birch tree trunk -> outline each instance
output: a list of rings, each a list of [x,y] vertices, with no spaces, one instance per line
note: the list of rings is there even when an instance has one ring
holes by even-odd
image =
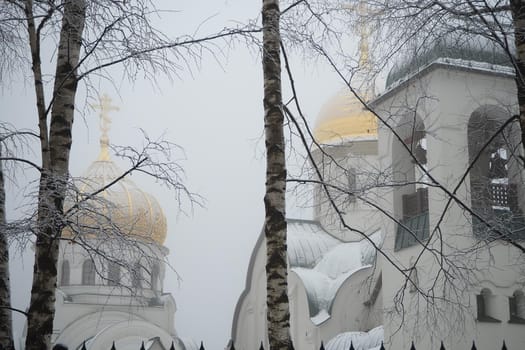
[[[0,348],[7,350],[14,350],[14,346],[12,330],[12,316],[10,308],[11,304],[10,291],[9,266],[9,250],[5,227],[6,222],[5,211],[5,191],[2,164],[0,161]],[[0,155],[1,153],[1,144],[0,146]]]
[[[263,0],[262,14],[263,28],[263,52],[264,96],[265,143],[267,160],[265,206],[265,231],[267,254],[266,272],[267,280],[267,322],[270,350],[288,350],[291,346],[289,335],[289,309],[287,289],[287,261],[286,238],[285,202],[286,180],[285,145],[283,127],[283,116],[281,88],[280,42],[279,23],[280,19],[279,0]]]
[[[517,98],[519,106],[519,118],[521,129],[521,133],[522,145],[525,145],[525,3],[521,0],[510,0],[514,30],[514,37],[516,48],[515,66],[516,72],[515,71],[516,77],[515,79],[517,87]]]
[[[60,35],[53,94],[55,98],[52,109],[49,136],[49,166],[44,168],[41,174],[38,204],[38,230],[35,249],[35,258],[30,306],[28,313],[28,323],[26,343],[26,350],[45,350],[51,348],[51,338],[53,329],[55,294],[57,278],[57,264],[61,231],[63,226],[62,222],[63,206],[67,183],[70,151],[72,140],[72,130],[77,82],[77,74],[76,69],[80,56],[82,34],[85,22],[86,8],[85,0],[65,0],[63,4],[63,15]],[[46,154],[43,148],[42,157],[44,166]],[[48,135],[40,135],[46,139]]]

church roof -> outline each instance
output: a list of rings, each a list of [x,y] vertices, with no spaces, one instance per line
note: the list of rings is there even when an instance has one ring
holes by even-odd
[[[166,218],[160,205],[154,197],[141,189],[130,179],[128,175],[100,193],[92,200],[88,200],[85,204],[91,207],[86,211],[80,211],[79,219],[81,226],[88,227],[92,230],[104,230],[147,241],[153,241],[161,245],[165,242],[167,231]],[[109,185],[125,173],[111,160],[99,158],[91,164],[85,173],[77,181],[80,193],[85,195]]]
[[[343,142],[358,141],[376,140],[378,129],[376,116],[366,109],[363,105],[348,88],[344,88],[337,93],[326,102],[322,107],[317,117],[313,132],[315,140],[321,144],[339,144]],[[361,95],[366,98],[366,94]]]
[[[331,308],[338,291],[345,281],[359,271],[370,267],[375,261],[376,253],[372,245],[365,239],[355,242],[344,242],[328,233],[318,221],[295,219],[287,219],[287,247],[289,267],[300,279],[305,289],[308,302],[310,318],[314,324],[320,324],[331,317]],[[234,314],[232,332],[232,340],[237,338],[237,325],[242,307],[243,302],[250,292],[252,287],[254,273],[260,273],[254,270],[256,266],[256,258],[264,248],[264,232],[261,232],[253,250],[248,268],[245,288],[239,298]],[[368,237],[377,245],[381,245],[383,238],[381,231],[377,231]]]
[[[379,326],[367,332],[346,332],[338,334],[327,343],[325,347],[326,350],[348,350],[352,344],[355,350],[379,350],[384,339],[384,326]]]
[[[404,56],[390,71],[386,80],[386,89],[388,89],[398,81],[403,80],[434,62],[445,59],[453,61],[456,60],[483,63],[496,66],[500,66],[513,67],[508,54],[499,44],[484,37],[472,35],[467,35],[449,34],[432,41],[427,45],[421,45],[413,52]]]
[[[314,266],[323,256],[327,252],[340,243],[338,239],[328,234],[317,222],[304,220],[288,220],[288,230],[287,234],[288,256],[290,266],[310,268]]]
[[[358,242],[343,242],[330,235],[318,222],[301,220],[288,220],[288,243],[289,265],[291,270],[296,273],[303,283],[307,295],[310,316],[315,324],[320,324],[330,317],[332,304],[338,291],[344,282],[355,273],[373,264],[375,259],[375,250],[368,240],[362,240]],[[381,244],[382,237],[381,232],[376,232],[369,237],[377,244]]]

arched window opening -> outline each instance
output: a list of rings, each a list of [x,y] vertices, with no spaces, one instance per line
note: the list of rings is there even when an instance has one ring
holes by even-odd
[[[120,271],[120,267],[118,263],[114,262],[109,262],[108,267],[108,285],[111,286],[116,286],[120,284],[120,278],[121,280]]]
[[[394,209],[396,217],[399,221],[396,237],[395,248],[397,250],[414,245],[427,239],[429,234],[428,195],[427,178],[425,171],[427,164],[427,142],[425,126],[422,120],[417,115],[407,116],[401,119],[396,128],[396,132],[402,142],[395,136],[392,147],[393,179],[397,185],[394,189]]]
[[[142,288],[142,282],[143,278],[142,271],[142,267],[140,263],[135,263],[131,272],[131,283],[133,288]]]
[[[155,291],[159,290],[159,277],[160,271],[159,264],[154,262],[151,268],[150,283],[151,289]]]
[[[96,274],[94,262],[89,259],[84,261],[82,268],[82,284],[85,285],[94,285],[95,283],[95,274]]]
[[[495,305],[494,296],[488,288],[484,288],[479,295],[476,296],[477,310],[477,320],[480,322],[491,322],[496,323],[501,321],[494,317],[495,311]]]
[[[518,185],[521,181],[520,167],[517,163],[520,140],[518,126],[514,123],[510,124],[502,130],[499,130],[511,116],[502,109],[495,106],[482,106],[472,113],[468,125],[468,140],[469,162],[472,166],[470,173],[470,187],[471,205],[474,212],[473,219],[473,230],[476,235],[486,238],[499,239],[511,234],[513,238],[520,237],[525,237],[525,221],[519,203]],[[491,143],[485,144],[492,139]]]
[[[66,260],[65,259],[62,263],[61,274],[60,284],[63,286],[66,286],[70,284],[70,266],[68,261]]]
[[[509,323],[525,324],[525,294],[521,291],[515,291],[513,296],[509,297],[509,306],[510,316]]]

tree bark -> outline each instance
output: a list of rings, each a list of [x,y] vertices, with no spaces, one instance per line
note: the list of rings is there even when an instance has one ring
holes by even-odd
[[[10,290],[9,267],[9,249],[5,226],[6,222],[5,211],[5,191],[2,164],[0,161],[0,348],[7,350],[14,350],[14,344],[12,330],[12,313],[10,309],[11,305]],[[0,146],[0,156],[1,154],[1,144]]]
[[[281,83],[280,43],[279,23],[280,19],[279,0],[263,0],[262,14],[263,28],[263,54],[264,94],[265,143],[267,160],[265,206],[265,231],[267,254],[266,272],[267,280],[267,322],[270,350],[288,350],[291,346],[289,331],[289,309],[287,289],[287,262],[286,239],[285,199],[286,183],[285,144],[284,138],[283,125],[284,116],[282,106]]]
[[[511,6],[514,30],[514,37],[516,49],[515,64],[515,79],[517,87],[517,96],[519,108],[519,117],[521,132],[522,146],[525,146],[525,3],[521,0],[513,0],[510,2]]]
[[[40,38],[35,25],[35,18],[33,10],[33,0],[26,0],[24,8],[27,24],[29,46],[30,46],[34,86],[35,90],[39,123],[38,122],[39,127],[42,159],[42,168],[47,169],[50,161],[49,156],[48,131],[46,110],[45,105],[46,105],[44,91],[40,52]]]
[[[40,180],[40,188],[38,202],[38,229],[35,250],[35,260],[27,329],[26,350],[43,350],[51,348],[51,338],[53,329],[55,294],[57,278],[57,266],[60,238],[62,227],[63,205],[67,184],[74,112],[75,98],[77,86],[77,65],[79,61],[83,28],[85,23],[86,9],[85,0],[68,0],[63,2],[63,15],[59,43],[53,95],[55,98],[52,106],[49,140],[49,167],[43,167]],[[43,165],[45,164],[45,150],[42,149]]]

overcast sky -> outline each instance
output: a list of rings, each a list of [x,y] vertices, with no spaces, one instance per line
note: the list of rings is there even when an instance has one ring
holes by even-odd
[[[165,290],[173,293],[178,307],[175,320],[179,336],[204,341],[207,349],[222,349],[230,337],[232,317],[237,300],[244,287],[246,271],[251,252],[263,225],[264,211],[263,203],[265,166],[264,159],[262,94],[262,71],[258,49],[237,45],[220,67],[211,57],[204,57],[201,67],[191,72],[181,71],[180,78],[171,82],[159,75],[155,84],[138,79],[133,86],[116,74],[115,85],[100,83],[99,92],[109,94],[121,111],[111,113],[110,143],[138,146],[139,127],[153,137],[161,135],[183,147],[188,158],[181,163],[186,171],[187,187],[205,198],[205,208],[197,208],[189,215],[181,214],[174,196],[147,178],[133,177],[134,181],[156,197],[164,209],[168,222],[168,237],[165,244],[170,250],[169,260],[176,270],[166,277]],[[180,13],[170,15],[170,21],[160,23],[168,31],[174,30],[174,36],[183,30],[194,31],[205,19],[209,19],[199,30],[205,32],[257,17],[260,11],[261,1],[232,0],[210,1],[178,1],[170,4]],[[296,58],[294,66],[300,95],[308,118],[313,122],[322,104],[342,86],[327,68]],[[30,70],[26,69],[26,82],[17,75],[8,86],[2,81],[0,119],[15,125],[36,130],[37,120],[33,89],[30,83]],[[76,115],[71,156],[71,172],[75,177],[81,175],[98,154],[99,144],[98,114],[84,109],[84,115]],[[29,298],[32,264],[30,251],[22,257],[17,253],[12,264],[13,305],[25,309]],[[19,186],[9,183],[9,219],[15,218],[20,211],[17,206],[24,193],[24,183],[36,177],[32,171],[16,176]],[[309,217],[309,212],[289,207],[289,217]],[[21,320],[17,317],[18,335],[21,330]],[[177,282],[176,272],[181,279]]]

